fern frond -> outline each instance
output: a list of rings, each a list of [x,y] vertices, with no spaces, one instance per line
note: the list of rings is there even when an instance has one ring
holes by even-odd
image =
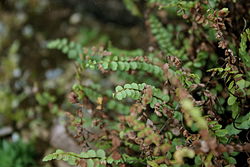
[[[248,51],[247,50],[247,41],[250,41],[250,28],[247,28],[249,29],[245,29],[247,30],[241,34],[241,39],[239,51],[239,54],[242,59],[242,60],[247,67],[250,67],[250,55]]]
[[[71,165],[76,165],[76,161],[81,158],[78,154],[71,152],[65,152],[62,150],[56,150],[56,152],[48,155],[43,158],[43,161],[58,160],[62,160],[66,162]]]
[[[79,99],[82,99],[85,95],[92,103],[96,104],[98,100],[98,98],[108,97],[108,99],[109,99],[105,105],[107,107],[104,109],[113,110],[115,109],[118,113],[126,115],[129,113],[129,108],[131,108],[127,105],[122,103],[123,102],[118,101],[115,99],[113,99],[112,91],[109,90],[109,89],[106,91],[101,91],[100,85],[92,84],[88,86],[76,84],[76,85],[73,86],[73,90],[78,94],[78,97],[82,97]]]
[[[114,160],[111,156],[107,157],[105,151],[101,149],[100,149],[96,151],[94,150],[89,150],[86,152],[82,152],[79,154],[71,152],[65,152],[62,150],[58,150],[54,153],[48,155],[43,158],[43,161],[60,160],[62,160],[66,162],[70,165],[78,165],[78,163],[80,160],[85,161],[88,167],[92,167],[97,166],[102,167],[107,166],[104,164],[114,164],[125,163],[132,164],[136,162],[141,163],[142,163],[146,160],[140,159],[142,158],[130,157],[130,156],[126,154],[122,154],[122,156],[123,158],[118,160]]]
[[[83,53],[82,46],[79,44],[71,41],[70,43],[67,39],[63,38],[64,39],[57,39],[49,42],[47,46],[48,48],[53,49],[57,49],[68,55],[69,58],[73,59],[77,59],[78,56]]]
[[[79,154],[71,152],[64,152],[64,151],[59,149],[54,153],[48,155],[43,158],[43,161],[58,160],[62,160],[66,162],[71,165],[77,165],[80,160],[85,160],[88,166],[88,167],[92,167],[96,164],[100,165],[101,163],[105,164],[106,160],[106,154],[104,150],[100,149],[96,151],[94,150],[88,150],[87,152],[83,152]],[[104,166],[103,164],[102,166]]]
[[[148,63],[141,61],[104,61],[100,63],[103,68],[103,69],[107,70],[118,71],[124,71],[135,70],[147,72],[153,74],[153,75],[161,80],[163,79],[163,71],[159,66]]]
[[[154,109],[155,104],[160,103],[158,104],[163,104],[168,102],[169,100],[169,96],[162,93],[160,89],[155,88],[154,86],[148,85],[147,85],[144,83],[140,84],[132,83],[130,84],[126,84],[122,87],[123,86],[118,86],[115,88],[115,92],[114,97],[119,100],[121,100],[127,98],[131,98],[135,100],[137,100],[141,98],[143,94],[143,91],[146,86],[150,86],[152,88],[153,94],[153,95],[149,103],[152,109],[153,107]]]
[[[137,6],[134,2],[135,1],[129,0],[123,0],[123,2],[128,10],[134,15],[137,16],[141,16],[142,15],[139,10]]]
[[[162,23],[158,20],[156,16],[152,15],[150,15],[149,20],[151,31],[152,33],[155,37],[159,46],[164,53],[167,54],[178,57],[179,58],[183,59],[185,58],[184,53],[185,51],[182,49],[176,49],[172,42],[171,43],[172,37],[173,37],[172,32],[168,32],[165,27],[163,27]]]
[[[156,5],[160,7],[160,9],[165,8],[177,7],[178,9],[183,10],[189,10],[198,2],[195,0],[195,1],[179,0],[170,0],[172,1],[166,0],[150,0],[148,1],[149,5]]]
[[[125,50],[114,47],[110,45],[108,48],[108,52],[109,50],[113,55],[121,57],[127,56],[125,57],[139,57],[144,55],[144,53],[142,49],[129,50]]]

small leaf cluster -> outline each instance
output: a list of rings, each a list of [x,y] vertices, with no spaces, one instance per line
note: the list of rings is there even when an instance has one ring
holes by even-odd
[[[141,98],[143,94],[143,92],[142,92],[147,85],[145,83],[141,84],[132,83],[130,84],[126,84],[122,87],[123,86],[117,86],[115,89],[116,93],[115,91],[114,97],[119,100],[121,100],[127,98],[131,98],[135,100],[137,100]],[[161,90],[156,88],[152,86],[149,87],[152,87],[153,92],[151,100],[150,99],[149,103],[152,108],[154,108],[154,105],[158,103],[160,104],[167,103],[169,100],[169,96],[161,92]]]
[[[222,143],[226,143],[228,140],[229,139],[225,136],[228,134],[228,130],[226,129],[222,129],[222,125],[220,124],[216,121],[210,121],[209,123],[208,121],[208,126],[212,127],[210,128],[214,133],[215,137],[216,135]]]
[[[232,68],[228,67],[224,68],[215,68],[208,70],[209,72],[218,73],[228,86],[227,88],[230,93],[230,94],[227,100],[227,104],[231,107],[233,112],[232,113],[233,118],[234,118],[238,115],[239,111],[239,102],[237,101],[238,97],[242,97],[249,96],[250,94],[249,87],[250,89],[250,82],[244,79],[243,76],[244,74],[238,72],[240,71],[233,71]]]
[[[158,79],[162,79],[163,72],[161,68],[158,66],[144,62],[136,61],[117,61],[114,59],[111,61],[106,61],[102,62],[102,65],[103,69],[108,70],[116,71],[118,70],[122,71],[137,70],[144,71],[150,73],[151,73],[155,76],[160,78]]]
[[[65,39],[60,39],[54,40],[49,42],[47,46],[48,46],[48,48],[52,49],[56,49],[60,50],[64,53],[68,55],[68,57],[72,59],[76,59],[78,56],[78,55],[83,53],[83,51],[81,45],[77,43],[70,41],[68,41],[68,40],[64,38]]]

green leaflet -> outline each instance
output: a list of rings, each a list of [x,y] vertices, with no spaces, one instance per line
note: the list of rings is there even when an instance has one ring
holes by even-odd
[[[60,50],[64,53],[68,55],[69,58],[74,59],[78,59],[78,56],[83,53],[82,50],[82,46],[81,48],[80,44],[74,42],[70,42],[66,39],[65,38],[63,39],[59,39],[51,41],[47,44],[47,47],[51,49],[56,49]]]
[[[126,98],[131,98],[135,100],[137,100],[141,98],[143,94],[143,91],[146,85],[145,83],[141,84],[132,83],[130,84],[125,84],[123,87],[119,85],[115,89],[114,97],[118,100],[122,100]],[[154,108],[157,103],[161,104],[162,105],[166,103],[170,100],[169,95],[167,95],[161,92],[161,90],[156,88],[152,86],[151,85],[153,92],[153,96],[150,102],[150,107],[153,108]]]
[[[76,165],[76,162],[82,159],[82,160],[86,160],[88,167],[92,167],[96,165],[94,164],[99,164],[101,160],[102,161],[105,161],[106,159],[106,154],[104,150],[98,149],[97,151],[93,150],[88,150],[87,152],[83,152],[79,154],[78,154],[71,152],[65,152],[62,150],[56,150],[56,152],[51,154],[49,154],[43,158],[43,161],[49,161],[54,159],[58,160],[62,160],[66,162],[71,165]]]

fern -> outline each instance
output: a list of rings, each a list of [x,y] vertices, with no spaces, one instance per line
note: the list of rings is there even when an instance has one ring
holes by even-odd
[[[247,41],[250,41],[250,30],[249,28],[245,30],[246,31],[242,33],[241,36],[240,48],[239,49],[239,54],[242,59],[242,60],[247,67],[250,67],[250,60],[249,53],[247,51]]]
[[[187,13],[189,13],[189,10],[193,7],[194,7],[197,2],[196,0],[195,1],[179,0],[174,0],[170,1],[166,0],[150,0],[148,1],[149,5],[155,5],[159,6],[160,9],[165,9],[176,8],[178,9],[178,13],[176,14],[181,15]]]
[[[105,166],[105,164],[106,154],[104,150],[98,149],[100,150],[94,151],[96,150],[90,150],[86,152],[82,152],[81,154],[77,154],[72,152],[65,152],[62,150],[57,150],[55,153],[49,154],[43,158],[43,161],[58,160],[62,160],[66,162],[71,165],[77,165],[86,161],[86,163],[88,167],[99,166]],[[80,162],[80,160],[83,160],[83,162]]]
[[[107,109],[111,110],[115,109],[122,114],[128,114],[129,110],[129,108],[127,105],[120,102],[114,99],[113,100],[112,91],[108,90],[103,92],[104,91],[101,91],[99,85],[92,84],[88,86],[78,85],[80,84],[76,84],[73,86],[73,90],[77,93],[79,100],[82,100],[84,96],[85,97],[89,98],[91,101],[92,102],[96,104],[98,103],[98,98],[108,97],[109,99],[105,105]]]
[[[127,162],[125,163],[132,164],[136,162],[143,163],[143,161],[142,159],[138,159],[125,154],[122,155],[123,159],[119,160],[116,160],[114,159],[110,156],[106,156],[106,154],[104,150],[98,149],[100,150],[94,151],[96,150],[88,150],[87,152],[83,152],[79,154],[78,154],[71,152],[65,152],[62,150],[56,150],[56,152],[54,153],[49,154],[43,158],[43,161],[58,160],[62,160],[66,162],[71,165],[75,165],[86,164],[86,166],[91,167],[97,166],[102,167],[106,166],[106,164],[117,164]]]
[[[209,72],[213,72],[213,76],[216,73],[221,76],[221,77],[228,86],[227,88],[230,93],[230,94],[227,100],[228,105],[231,106],[232,110],[232,115],[234,119],[239,113],[240,111],[239,103],[237,101],[237,95],[235,94],[239,94],[243,97],[248,96],[249,94],[250,82],[246,80],[243,78],[243,74],[239,73],[239,71],[233,71],[230,66],[225,68],[214,68],[207,71]]]
[[[250,41],[250,28],[249,28],[245,30],[246,31],[241,34],[241,39],[239,51],[239,55],[241,58],[243,62],[246,66],[248,68],[250,68],[250,62],[249,49],[247,52],[247,41]],[[246,70],[247,78],[249,81],[250,79],[250,74],[249,70]]]
[[[113,95],[119,100],[121,100],[125,98],[129,97],[135,100],[136,100],[140,99],[143,95],[142,90],[147,86],[145,83],[141,84],[131,83],[133,84],[125,84],[124,87],[120,86],[117,86],[115,89],[116,93]],[[153,92],[151,100],[150,99],[149,103],[152,108],[154,108],[155,104],[160,103],[160,104],[167,103],[169,100],[169,96],[162,93],[161,90],[156,88],[152,86],[149,87],[151,87]]]
[[[103,61],[101,64],[101,65],[105,71],[106,70],[119,71],[117,70],[124,71],[135,70],[139,70],[153,74],[155,77],[160,79],[161,81],[163,78],[163,72],[161,68],[155,65],[150,64],[142,61],[143,62],[137,61],[132,61],[134,62],[126,61]]]
[[[186,58],[185,53],[184,55],[185,50],[181,49],[176,49],[175,46],[173,46],[171,42],[173,37],[172,33],[167,31],[166,28],[164,28],[160,21],[154,15],[150,15],[149,20],[152,33],[155,37],[156,38],[159,45],[161,49],[164,53],[168,55],[175,56],[182,59],[183,60],[187,59]]]
[[[133,15],[137,16],[141,16],[141,14],[136,4],[134,4],[136,3],[132,1],[134,0],[130,1],[132,0],[123,0],[124,3],[126,7]]]
[[[239,42],[234,38],[226,39],[223,35],[224,31],[231,35],[224,26],[230,11],[226,8],[217,10],[219,4],[223,6],[219,1],[206,2],[194,1],[186,1],[148,0],[145,15],[150,29],[158,48],[151,47],[147,52],[141,49],[129,50],[120,49],[113,46],[110,43],[103,47],[88,47],[63,39],[50,43],[48,47],[59,49],[77,61],[79,66],[78,73],[78,84],[73,86],[74,98],[74,104],[85,114],[85,109],[91,110],[87,118],[80,114],[75,117],[83,120],[81,125],[76,125],[77,129],[88,128],[99,133],[86,132],[91,140],[92,148],[102,148],[110,156],[100,157],[96,156],[95,151],[91,150],[86,153],[76,154],[59,151],[48,156],[45,160],[58,159],[68,161],[67,156],[75,164],[83,163],[85,166],[104,165],[116,166],[120,165],[139,166],[188,166],[186,158],[193,159],[196,166],[212,166],[219,163],[219,159],[225,165],[235,164],[234,154],[222,154],[221,149],[225,152],[242,152],[245,147],[238,143],[237,147],[231,142],[240,142],[233,137],[249,127],[249,116],[246,105],[250,94],[250,86],[248,70],[250,60],[248,55],[249,29],[242,33],[239,51],[240,60],[238,61],[230,48],[236,48],[235,43]],[[136,1],[124,1],[126,7],[139,16],[139,11]],[[181,24],[173,24],[171,19],[181,21],[178,15],[182,15],[184,19],[188,21]],[[86,80],[86,72],[102,77]],[[221,68],[216,61],[221,57],[226,57],[225,62]],[[214,36],[215,30],[220,41],[218,46]],[[161,22],[169,15],[167,26]],[[225,55],[219,51],[217,47],[225,49]],[[232,113],[222,117],[223,113]],[[84,72],[84,80],[80,77]],[[92,156],[86,156],[90,151]],[[159,13],[155,7],[159,7]],[[222,105],[222,113],[219,109]],[[225,122],[224,117],[229,119]],[[140,10],[144,10],[143,6]]]
[[[77,59],[78,56],[83,53],[82,50],[82,49],[81,45],[74,42],[70,42],[66,39],[65,38],[63,39],[59,39],[51,41],[48,44],[48,48],[53,49],[57,49],[62,51],[63,53],[67,54],[69,58],[73,59]]]
[[[229,133],[227,129],[222,129],[222,125],[220,124],[216,121],[211,121],[209,122],[208,123],[209,128],[210,126],[211,131],[213,131],[215,136],[218,137],[221,142],[225,144],[228,142],[228,138],[225,136]]]
[[[194,6],[194,5],[196,2],[197,1],[192,1],[178,0],[174,0],[170,1],[166,0],[149,0],[149,3],[154,3],[162,5],[164,7],[173,7],[175,6],[184,7],[188,9],[189,9]]]

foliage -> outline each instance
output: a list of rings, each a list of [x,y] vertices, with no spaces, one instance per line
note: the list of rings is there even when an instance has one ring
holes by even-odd
[[[32,167],[32,166],[36,166],[35,160],[36,156],[34,149],[34,146],[31,144],[24,143],[23,141],[10,142],[5,140],[1,140],[0,143],[0,154],[1,154],[0,158],[1,166],[4,167],[25,167],[29,166]]]
[[[15,78],[16,76],[14,75],[18,75],[18,58],[17,53],[20,46],[19,42],[15,41],[8,50],[6,57],[2,57],[1,60],[1,73],[0,82],[1,80],[0,87],[1,91],[0,92],[0,98],[2,102],[0,108],[0,114],[3,114],[5,117],[5,122],[7,122],[11,120],[19,120],[23,118],[25,114],[22,110],[17,113],[12,113],[12,109],[13,110],[17,109],[20,104],[27,96],[28,95],[22,94],[15,94],[12,90],[11,86],[10,85],[11,79]]]
[[[241,34],[241,39],[239,51],[239,55],[246,66],[247,67],[249,68],[250,66],[250,60],[248,55],[249,55],[247,51],[247,41],[250,41],[250,30],[249,28],[245,30],[246,31]],[[245,73],[249,76],[247,77],[250,78],[250,75],[248,71]]]
[[[76,113],[69,113],[69,127],[75,129],[76,138],[81,140],[83,147],[85,151],[79,154],[59,150],[44,157],[45,162],[53,159],[66,161],[70,164],[82,166],[101,166],[105,165],[116,166],[150,166],[154,167],[173,166],[217,166],[221,164],[225,166],[231,166],[243,161],[236,156],[240,153],[244,154],[249,151],[249,107],[248,103],[250,95],[249,68],[249,30],[241,31],[249,22],[245,23],[238,19],[244,15],[249,18],[249,12],[238,14],[237,10],[245,8],[243,3],[239,2],[209,1],[184,1],[150,0],[140,9],[136,1],[124,1],[128,9],[135,15],[145,11],[146,26],[149,30],[149,50],[125,50],[117,48],[109,43],[103,46],[93,47],[86,46],[64,39],[59,39],[49,42],[48,47],[52,49],[58,49],[77,62],[77,81],[74,85],[69,96],[69,101],[79,108]],[[232,21],[238,23],[239,27],[233,27]],[[229,8],[228,3],[234,7]],[[245,165],[248,160],[244,159]],[[87,72],[91,74],[86,77]]]

